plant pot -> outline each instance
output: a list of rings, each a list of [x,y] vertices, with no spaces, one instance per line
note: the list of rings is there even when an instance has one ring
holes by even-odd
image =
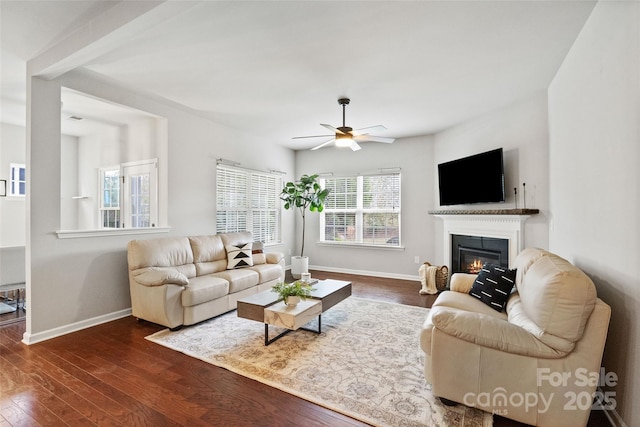
[[[298,296],[289,296],[285,298],[285,304],[288,306],[293,307],[297,305],[300,301],[300,297]]]
[[[309,258],[305,256],[304,257],[296,256],[291,256],[291,273],[294,279],[300,279],[302,273],[308,273],[308,264]]]

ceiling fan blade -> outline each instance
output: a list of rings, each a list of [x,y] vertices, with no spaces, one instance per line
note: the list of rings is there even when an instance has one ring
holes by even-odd
[[[388,129],[385,126],[381,125],[375,125],[377,126],[373,126],[357,129],[353,131],[353,135],[362,135],[383,131]]]
[[[372,142],[393,143],[395,140],[395,138],[382,137],[367,135],[356,135],[353,139],[360,142]]]
[[[329,140],[324,142],[321,144],[310,149],[313,150],[311,151],[319,149],[334,142],[335,140],[335,138],[333,138]]]
[[[298,139],[313,138],[326,137],[332,137],[335,135],[314,135],[312,136],[302,136],[292,137],[292,139]]]
[[[349,147],[353,150],[351,151],[357,151],[361,149],[361,146],[357,144],[357,143],[354,139]]]
[[[320,125],[328,129],[334,133],[343,134],[345,133],[336,128],[330,125],[326,124],[322,124]]]

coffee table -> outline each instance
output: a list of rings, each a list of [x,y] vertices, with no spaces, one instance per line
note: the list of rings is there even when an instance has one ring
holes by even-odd
[[[328,279],[319,281],[311,285],[314,289],[311,293],[311,297],[299,303],[294,307],[289,307],[279,300],[278,294],[269,290],[264,291],[239,300],[237,304],[237,313],[240,317],[264,323],[265,327],[265,346],[268,345],[292,331],[301,329],[321,334],[321,314],[351,295],[352,289],[351,282]],[[269,337],[269,325],[282,327],[286,330],[273,338]],[[302,327],[317,316],[318,320],[318,330],[313,330]]]

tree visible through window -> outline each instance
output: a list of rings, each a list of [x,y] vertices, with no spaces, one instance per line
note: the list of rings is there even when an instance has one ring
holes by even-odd
[[[320,181],[323,187],[329,189],[330,193],[326,201],[324,210],[321,215],[321,241],[340,243],[387,246],[400,246],[400,173],[392,174],[329,178],[325,178]]]
[[[282,188],[282,180],[280,176],[246,169],[217,165],[216,202],[217,207],[216,218],[216,229],[218,233],[241,231],[251,231],[255,240],[267,243],[280,243],[280,202],[279,195]]]

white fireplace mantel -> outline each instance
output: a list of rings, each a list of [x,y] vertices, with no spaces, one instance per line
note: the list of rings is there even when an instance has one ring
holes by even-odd
[[[539,213],[536,209],[485,211],[434,211],[428,212],[444,220],[444,263],[451,269],[451,235],[462,235],[497,238],[508,240],[509,267],[511,268],[518,253],[523,249],[524,241],[524,223],[531,215]]]

